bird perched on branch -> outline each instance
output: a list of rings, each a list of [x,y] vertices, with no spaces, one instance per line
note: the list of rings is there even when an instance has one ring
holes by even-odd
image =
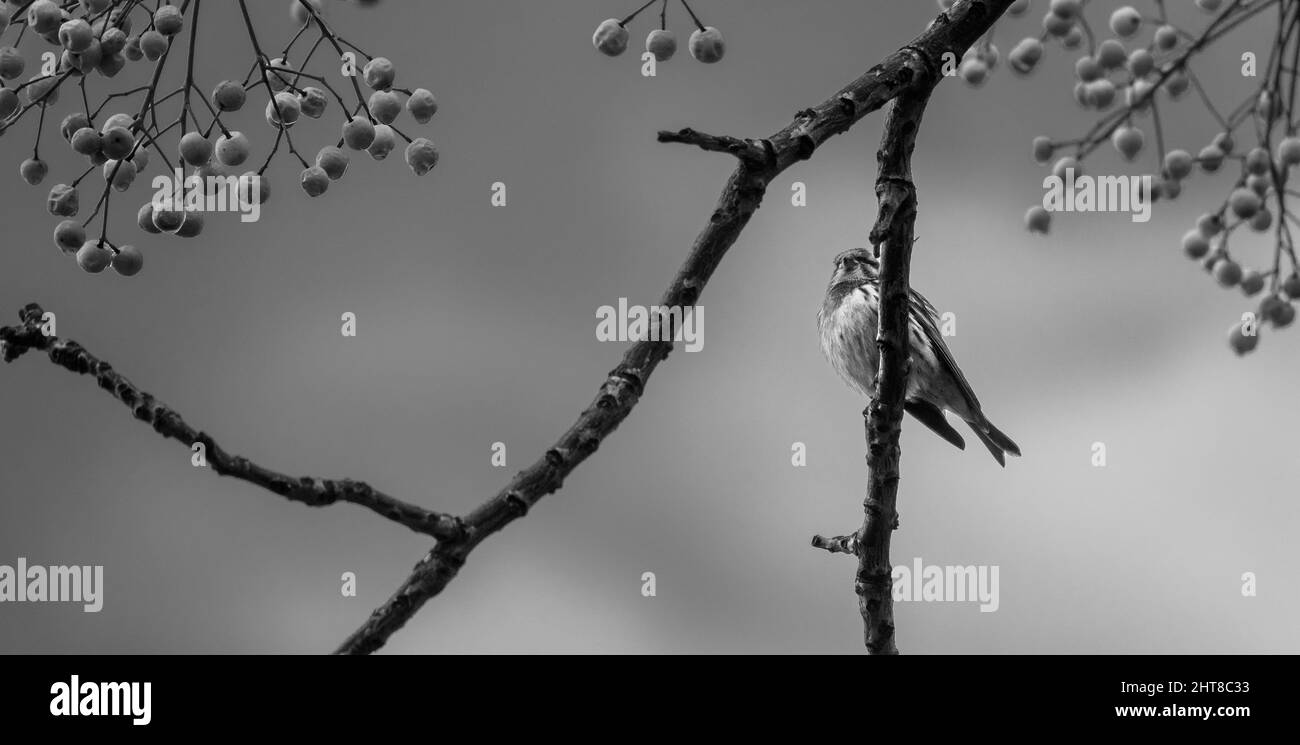
[[[946,419],[944,411],[952,412],[966,422],[999,463],[1005,467],[1004,453],[1021,456],[1018,446],[987,419],[974,392],[953,359],[937,326],[938,313],[919,292],[910,289],[908,314],[910,370],[905,398],[905,411],[959,449],[965,449],[965,441]],[[869,397],[873,394],[879,358],[876,340],[879,319],[880,293],[879,263],[869,249],[855,248],[836,256],[834,271],[818,316],[822,350],[836,371],[852,388]]]

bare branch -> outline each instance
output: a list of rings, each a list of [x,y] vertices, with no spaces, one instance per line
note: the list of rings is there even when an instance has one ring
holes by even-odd
[[[829,538],[819,535],[814,536],[811,543],[813,547],[825,550],[831,553],[842,553],[856,556],[858,548],[858,537],[856,533]]]
[[[227,454],[208,434],[191,428],[176,411],[138,388],[106,362],[100,360],[74,341],[42,334],[44,311],[38,304],[29,304],[21,312],[22,325],[0,327],[0,356],[9,363],[30,351],[45,351],[53,363],[75,373],[93,376],[101,387],[131,409],[136,418],[151,425],[164,438],[174,439],[191,448],[195,442],[204,444],[205,458],[214,472],[246,481],[293,501],[316,507],[326,506],[341,501],[356,504],[420,533],[440,539],[456,538],[463,532],[459,519],[449,515],[432,512],[389,496],[362,482],[290,476],[268,469],[240,456]]]
[[[919,85],[927,96],[939,79],[939,63],[948,51],[959,57],[1001,16],[1014,0],[961,0],[910,44],[896,52],[818,106],[799,112],[791,124],[765,140],[763,165],[744,158],[728,180],[707,227],[697,237],[691,251],[659,304],[686,308],[695,304],[712,274],[758,208],[770,182],[794,163],[807,159],[827,139],[842,132],[901,93]],[[564,480],[631,413],[656,367],[671,351],[671,343],[643,341],[632,346],[579,419],[541,459],[517,475],[505,488],[465,518],[466,533],[458,539],[440,541],[414,568],[406,580],[339,648],[338,653],[361,654],[373,652],[455,577],[471,551],[484,539],[523,515],[536,501],[560,488]],[[667,140],[699,145],[743,142],[737,139],[678,133]],[[904,255],[903,293],[906,298],[906,259]]]

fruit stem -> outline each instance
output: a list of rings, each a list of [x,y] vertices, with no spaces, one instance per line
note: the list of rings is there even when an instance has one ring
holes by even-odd
[[[649,0],[646,3],[619,22],[619,26],[624,26],[636,18],[639,14],[659,0]]]
[[[686,0],[681,0],[682,4],[685,8],[700,31],[704,31],[705,27],[701,22],[689,5]]]

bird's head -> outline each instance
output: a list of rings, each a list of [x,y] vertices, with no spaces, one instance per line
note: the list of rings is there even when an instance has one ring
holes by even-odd
[[[878,281],[879,263],[869,248],[853,248],[838,255],[834,262],[834,272],[831,279],[831,285],[848,284],[860,285],[865,283]]]

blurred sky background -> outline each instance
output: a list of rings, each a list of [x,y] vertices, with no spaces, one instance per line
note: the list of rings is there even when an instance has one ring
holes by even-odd
[[[0,140],[3,241],[0,306],[6,324],[31,300],[57,313],[59,334],[79,341],[231,450],[288,473],[355,478],[428,508],[466,512],[542,453],[586,406],[626,345],[596,341],[596,308],[609,303],[655,304],[710,214],[733,160],[655,141],[657,129],[686,127],[755,138],[774,132],[915,36],[936,11],[930,0],[698,0],[692,7],[727,36],[727,59],[706,67],[684,53],[689,21],[676,3],[669,19],[684,48],[651,79],[641,77],[636,53],[657,16],[632,23],[632,53],[610,60],[591,49],[591,30],[637,3],[605,0],[386,1],[373,11],[329,1],[330,18],[365,50],[395,60],[399,84],[433,89],[442,107],[430,126],[402,123],[442,148],[438,170],[417,180],[400,161],[354,157],[346,178],[312,201],[296,187],[297,167],[283,157],[269,171],[275,191],[257,225],[222,216],[191,242],[142,234],[131,221],[147,190],[114,199],[114,235],[146,252],[141,276],[86,275],[53,246],[45,190],[81,168],[54,140],[74,97],[64,95],[47,138],[51,178],[36,189],[16,177],[34,126],[29,120]],[[1300,652],[1295,433],[1300,330],[1265,335],[1255,355],[1238,360],[1226,346],[1227,328],[1256,302],[1220,288],[1180,251],[1181,234],[1228,193],[1233,175],[1197,176],[1145,226],[1123,215],[1059,216],[1048,239],[1024,231],[1022,213],[1041,198],[1042,169],[1028,155],[1033,135],[1078,136],[1094,121],[1071,101],[1073,54],[1052,45],[1038,73],[1019,80],[1003,65],[982,90],[947,81],[931,101],[914,164],[921,199],[912,283],[958,322],[951,347],[990,415],[1025,451],[1003,471],[976,443],[961,453],[910,420],[905,426],[895,563],[999,565],[1000,610],[982,614],[974,603],[897,603],[898,644],[905,653]],[[874,216],[875,155],[882,117],[877,114],[783,175],[704,293],[704,351],[672,354],[629,419],[555,495],[475,552],[455,582],[390,641],[387,652],[860,652],[862,643],[851,560],[809,548],[809,537],[856,529],[866,482],[861,401],[820,357],[815,319],[835,253],[863,243]],[[0,369],[0,564],[104,564],[107,587],[103,612],[85,615],[76,605],[0,604],[0,652],[324,652],[332,649],[392,592],[431,541],[349,504],[316,511],[190,466],[188,449],[159,437],[98,387],[33,355]],[[233,3],[204,3],[203,89],[246,72],[252,57]],[[1240,53],[1266,54],[1267,20],[1237,32],[1195,67],[1224,109],[1241,99]],[[1192,96],[1164,110],[1169,141],[1196,151],[1214,135],[1214,121]],[[266,47],[279,48],[292,32],[284,2],[256,2]],[[258,93],[238,118],[261,158],[272,139]],[[308,156],[337,135],[335,102],[328,117],[293,130]],[[1040,26],[1035,13],[996,29],[1002,52]],[[1271,256],[1263,239],[1234,245],[1250,262]],[[1090,162],[1093,171],[1125,168],[1109,146]],[[492,442],[506,442],[509,468],[491,467]],[[341,598],[339,576],[358,574],[358,597]],[[340,336],[340,314],[357,313],[358,337]],[[807,183],[808,207],[790,206],[792,182]],[[1259,597],[1242,598],[1240,576],[1257,573]],[[1107,443],[1108,467],[1091,466],[1092,442]],[[658,596],[640,596],[642,572],[656,572]],[[508,184],[508,207],[489,205],[495,181]],[[794,441],[807,443],[808,467],[791,467]],[[1177,3],[1176,17],[1204,25],[1190,3]]]

